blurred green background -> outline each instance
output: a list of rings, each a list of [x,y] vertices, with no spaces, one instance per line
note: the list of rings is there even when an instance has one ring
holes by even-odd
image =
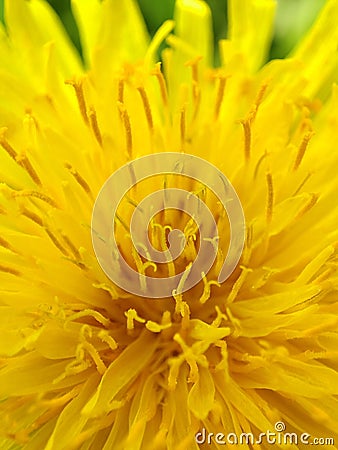
[[[324,4],[326,0],[278,0],[277,16],[275,26],[275,35],[271,47],[269,59],[285,57],[301,37],[311,25],[321,8]],[[162,22],[168,18],[172,18],[175,0],[138,0],[142,12],[145,18],[149,32],[153,34]],[[60,16],[71,38],[81,53],[79,37],[75,22],[70,9],[70,0],[47,0]],[[226,36],[227,29],[226,0],[206,0],[210,6],[213,13],[213,19],[215,42]],[[0,17],[3,21],[3,6],[4,0],[0,0]]]

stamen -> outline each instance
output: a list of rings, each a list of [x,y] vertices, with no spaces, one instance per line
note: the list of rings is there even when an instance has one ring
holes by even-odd
[[[226,301],[226,305],[229,305],[234,301],[243,285],[246,279],[249,272],[252,272],[252,269],[246,268],[248,267],[241,266],[242,271],[240,275],[236,281],[233,285],[231,291],[228,296]],[[227,315],[228,313],[228,307],[227,309]]]
[[[150,105],[148,97],[144,88],[142,87],[138,87],[137,89],[140,94],[144,108],[146,117],[148,124],[149,129],[152,134],[153,131],[153,119]]]
[[[115,215],[115,220],[114,218],[115,223],[117,221],[122,225],[126,232],[127,231],[129,234],[129,230],[130,231],[128,226],[125,222],[120,216],[117,212]]]
[[[208,361],[205,355],[201,353],[202,349],[199,345],[195,346],[194,343],[191,348],[186,344],[180,334],[176,333],[173,339],[179,344],[182,349],[184,358],[188,364],[190,368],[190,372],[188,382],[196,382],[199,377],[198,364],[204,367],[208,367],[209,365]]]
[[[260,88],[260,89],[255,100],[254,105],[251,111],[252,113],[252,120],[254,120],[256,116],[260,105],[263,99],[263,97],[266,91],[268,84],[266,81]]]
[[[89,119],[90,125],[93,131],[95,137],[100,146],[102,146],[102,136],[99,128],[96,111],[95,111],[94,107],[91,107],[88,114],[89,114]]]
[[[271,173],[267,173],[266,176],[267,185],[268,191],[267,199],[266,218],[268,223],[271,222],[273,210],[274,197],[273,182]]]
[[[293,171],[296,171],[300,165],[304,156],[306,150],[309,142],[312,137],[315,134],[312,132],[306,132],[304,136],[300,145],[296,158],[295,163],[294,161]]]
[[[31,164],[28,158],[24,155],[25,156],[18,156],[16,159],[19,165],[23,167],[27,172],[31,178],[38,186],[42,186],[42,183],[39,177],[34,169]]]
[[[156,76],[157,79],[159,84],[162,100],[165,106],[169,105],[168,104],[168,98],[167,87],[165,79],[161,70],[161,63],[159,62],[155,65],[155,69],[150,73],[155,76]]]
[[[180,120],[180,133],[181,145],[181,149],[182,153],[184,151],[186,135],[186,110],[184,106],[181,111]]]
[[[67,318],[66,322],[74,321],[75,320],[80,319],[83,317],[89,317],[87,316],[93,317],[96,321],[102,325],[107,328],[110,326],[110,320],[105,317],[100,313],[99,312],[92,309],[85,309],[83,310],[73,314]]]
[[[78,250],[73,243],[69,238],[67,235],[63,234],[62,233],[62,237],[64,241],[69,248],[72,252],[76,258],[81,259],[81,256]]]
[[[252,250],[253,234],[253,225],[249,224],[246,231],[246,238],[244,248],[242,255],[242,263],[243,265],[247,265],[250,261],[253,249]]]
[[[224,96],[225,89],[227,78],[223,76],[220,76],[219,78],[219,82],[216,100],[214,114],[214,118],[216,121],[219,116],[220,111]]]
[[[40,216],[39,216],[31,211],[30,211],[25,208],[24,207],[21,214],[25,216],[37,224],[43,227],[43,221]]]
[[[253,178],[256,179],[258,174],[258,172],[262,163],[264,160],[268,155],[267,151],[264,152],[264,153],[259,159],[256,165],[254,172]]]
[[[86,341],[85,340],[82,344],[83,348],[88,352],[90,356],[93,360],[100,375],[103,375],[107,369],[99,354],[94,345]]]
[[[8,250],[9,250],[13,253],[18,254],[18,253],[12,246],[9,242],[4,239],[5,238],[0,237],[0,246]]]
[[[21,166],[28,174],[35,183],[39,186],[43,185],[42,184],[40,179],[29,160],[26,155],[21,155],[23,156],[18,155],[14,148],[12,147],[4,137],[5,129],[0,130],[0,144],[3,148],[15,162]]]
[[[85,359],[85,355],[84,350],[82,344],[79,344],[76,351],[76,359],[71,361],[65,368],[64,372],[58,376],[58,377],[53,380],[53,384],[57,384],[68,376],[76,375],[88,369],[92,365],[89,361]]]
[[[304,186],[307,181],[308,181],[312,174],[313,173],[309,172],[299,186],[296,190],[292,195],[292,197],[297,195]]]
[[[72,80],[68,80],[64,83],[67,85],[73,86],[78,103],[79,109],[85,123],[87,124],[89,123],[87,114],[87,110],[85,98],[83,90],[83,84],[82,80],[81,80],[77,82]]]
[[[118,83],[118,101],[119,103],[123,103],[124,101],[124,79],[120,79]]]
[[[233,315],[230,308],[228,306],[226,309],[226,313],[228,317],[229,321],[230,321],[234,328],[234,332],[233,330],[232,335],[234,337],[237,337],[241,335],[242,328],[241,323],[241,321],[233,316]],[[238,279],[237,281],[239,281]]]
[[[153,240],[153,244],[155,243],[156,239],[158,236],[156,234],[156,230],[158,230],[159,237],[158,242],[162,251],[164,251],[168,250],[166,235],[167,230],[171,231],[173,229],[169,225],[165,226],[161,226],[163,225],[156,223],[152,221],[151,224],[151,231],[153,231],[152,236]],[[174,274],[176,274],[174,261],[170,260],[165,263],[167,264],[168,270],[168,276],[171,277],[176,275]]]
[[[176,303],[175,308],[175,312],[176,314],[180,314],[183,318],[184,312],[184,306],[185,302],[183,300],[183,295],[182,293],[178,293],[176,289],[174,289],[172,293],[172,295]]]
[[[130,330],[134,330],[134,321],[136,321],[143,324],[144,322],[145,324],[146,320],[140,317],[135,309],[129,309],[129,310],[124,313],[124,314],[127,319],[127,330],[132,331]]]
[[[176,384],[177,386],[177,381],[179,373],[179,370],[181,366],[185,359],[183,355],[181,353],[178,357],[172,358],[168,360],[169,368],[170,366],[168,377],[168,390],[171,391],[175,390]]]
[[[204,289],[202,295],[199,300],[201,304],[203,304],[210,298],[211,294],[211,285],[215,285],[219,287],[221,287],[221,284],[214,280],[212,280],[208,281],[206,276],[204,272],[202,272],[202,277],[204,285]]]
[[[4,272],[9,273],[16,276],[22,276],[22,274],[20,272],[13,268],[7,267],[9,266],[0,265],[0,271]]]
[[[191,60],[185,63],[185,66],[190,67],[192,72],[192,79],[197,85],[199,81],[198,66],[198,65],[202,58],[202,56],[198,56]]]
[[[169,311],[165,311],[162,316],[161,324],[158,323],[150,320],[149,319],[146,323],[146,328],[150,331],[154,333],[159,333],[163,331],[163,330],[170,329],[172,326],[171,318],[170,313]]]
[[[23,190],[21,191],[13,192],[12,195],[14,198],[17,197],[33,197],[37,198],[42,201],[43,201],[48,204],[55,208],[59,208],[58,207],[54,200],[45,194],[36,191],[30,190]]]
[[[218,305],[215,306],[216,315],[217,313],[216,317],[211,324],[211,326],[219,328],[218,327],[221,325],[222,321],[228,322],[228,317],[223,313]]]
[[[220,348],[221,356],[221,361],[216,365],[215,369],[216,371],[221,370],[224,375],[224,376],[228,381],[230,379],[229,368],[229,358],[228,349],[226,341],[220,340],[215,343],[216,347]]]
[[[17,154],[17,153],[14,149],[8,142],[5,138],[4,135],[7,130],[6,128],[1,128],[0,131],[0,144],[4,149],[10,156],[12,159],[16,160]]]
[[[194,108],[193,119],[195,119],[197,115],[199,109],[201,97],[201,92],[199,84],[199,80],[198,65],[202,58],[203,57],[199,56],[194,59],[190,61],[189,61],[184,65],[191,67],[192,75],[192,94],[194,102]]]
[[[88,271],[88,267],[81,261],[80,260],[68,257],[65,258],[65,259],[70,262],[74,264],[82,270]]]
[[[190,316],[190,310],[185,307],[189,305],[187,305],[185,301],[183,301],[183,296],[182,292],[184,284],[187,278],[188,277],[192,267],[192,263],[189,263],[186,268],[180,280],[177,289],[172,290],[172,295],[176,302],[175,311],[176,314],[179,314],[184,318],[188,312]]]
[[[248,119],[245,119],[240,122],[243,127],[244,135],[244,149],[245,161],[248,162],[250,158],[251,150],[251,121],[248,117]]]
[[[88,184],[84,179],[69,163],[65,163],[65,168],[68,169],[71,174],[82,188],[89,196],[92,200],[93,198],[93,196],[90,188]]]
[[[102,330],[98,333],[98,337],[104,342],[107,343],[111,350],[115,351],[118,347],[118,345],[117,343],[113,337],[109,335],[108,331],[104,330]]]
[[[51,231],[46,227],[45,226],[45,231],[53,243],[61,252],[64,256],[69,256],[68,252],[66,250],[58,240],[55,235],[54,235],[52,231]]]
[[[38,402],[43,406],[47,406],[50,410],[50,408],[56,408],[60,406],[63,406],[78,395],[79,394],[81,390],[80,386],[76,386],[68,392],[67,392],[59,397],[54,398],[46,400],[42,400]]]
[[[119,102],[118,101],[118,106],[123,124],[125,129],[126,143],[126,150],[129,158],[131,158],[132,154],[132,136],[130,118],[125,107],[123,103]]]
[[[201,101],[201,90],[199,86],[195,83],[193,81],[193,92],[194,106],[195,104],[193,115],[193,120],[196,118],[198,113]]]
[[[309,199],[304,206],[298,213],[295,218],[295,220],[297,220],[310,210],[311,210],[313,206],[315,206],[319,198],[319,195],[317,194],[312,193],[308,195],[311,197]]]

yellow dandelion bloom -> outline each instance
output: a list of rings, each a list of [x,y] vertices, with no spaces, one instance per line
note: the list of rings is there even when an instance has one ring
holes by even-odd
[[[0,362],[0,449],[50,450],[73,449],[111,450],[224,448],[227,443],[239,448],[284,447],[285,432],[296,449],[318,440],[338,449],[337,166],[338,114],[338,54],[338,1],[328,0],[315,25],[289,58],[263,65],[272,34],[276,2],[272,0],[229,0],[229,38],[220,42],[221,66],[213,69],[211,13],[202,0],[176,0],[174,21],[165,22],[150,41],[134,0],[72,0],[72,8],[79,28],[85,63],[81,62],[53,11],[44,0],[6,0],[5,5],[5,27],[0,28]],[[104,274],[92,246],[92,210],[101,188],[110,175],[139,157],[172,151],[205,159],[228,177],[241,202],[246,222],[245,244],[237,268],[223,284],[217,281],[229,241],[229,225],[224,208],[203,182],[189,179],[182,172],[145,178],[126,194],[118,207],[114,229],[117,246],[130,266],[140,274],[158,279],[184,272],[180,282],[169,297],[149,299],[122,289]],[[146,234],[159,252],[168,251],[168,234],[174,227],[182,230],[186,241],[182,255],[165,265],[142,256],[132,244],[129,225],[133,213],[144,196],[164,187],[179,188],[188,192],[212,210],[220,234],[215,263],[192,289],[183,289],[189,270],[202,244],[194,218],[174,208],[155,215]],[[156,54],[163,40],[168,44],[159,63]]]

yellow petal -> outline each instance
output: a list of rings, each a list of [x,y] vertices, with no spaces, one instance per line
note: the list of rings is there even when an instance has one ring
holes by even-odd
[[[290,56],[302,60],[305,66],[304,70],[304,74],[308,82],[306,91],[309,96],[316,94],[325,84],[328,90],[331,89],[332,82],[337,79],[337,68],[338,60],[337,53],[338,31],[337,22],[338,24],[338,2],[335,0],[329,0],[324,7],[315,24],[310,30],[306,36],[301,42],[297,49]]]
[[[106,0],[102,2],[95,0],[72,0],[72,6],[79,28],[83,49],[87,64],[94,68],[96,74],[106,75],[111,77],[112,71],[120,67],[122,62],[134,62],[143,59],[147,51],[148,37],[145,25],[135,0],[122,0],[117,2],[112,0]]]
[[[91,65],[93,52],[97,44],[102,14],[102,9],[100,0],[72,0],[71,3],[72,10],[75,17],[81,38],[82,50],[85,61],[87,65]]]
[[[276,0],[229,0],[228,5],[229,29],[229,39],[233,47],[234,52],[242,54],[245,58],[247,71],[255,71],[264,63],[271,42],[273,30],[273,24],[276,6]]]
[[[201,69],[212,65],[213,57],[213,38],[211,14],[209,6],[203,0],[178,0],[176,3],[174,16],[175,26],[175,35],[171,35],[166,39],[171,48],[166,50],[163,54],[164,67],[171,93],[172,103],[174,106],[179,97],[179,93],[182,83],[190,83],[192,76],[192,69],[197,68],[197,73],[193,78],[199,77],[198,83],[204,82],[200,78]],[[187,63],[191,62],[194,67],[187,67]],[[193,83],[196,83],[196,78]]]
[[[197,382],[193,385],[189,393],[188,398],[188,406],[195,416],[200,419],[205,419],[211,410],[213,406],[215,393],[215,388],[213,379],[210,372],[210,368],[199,367],[199,378]]]
[[[87,415],[96,416],[104,413],[110,410],[110,406],[118,392],[125,386],[145,367],[152,356],[153,352],[156,348],[157,342],[150,333],[146,332],[125,350],[109,367],[103,376],[98,390],[83,409],[83,413]]]
[[[35,64],[42,64],[41,56],[44,45],[50,42],[56,42],[58,51],[58,69],[67,77],[71,76],[76,72],[81,71],[81,65],[79,57],[56,14],[46,1],[38,0],[33,0],[28,2],[24,0],[12,0],[5,2],[5,18],[11,39],[22,54],[26,56],[36,72],[39,67]]]
[[[80,414],[81,410],[90,396],[91,396],[98,383],[99,378],[97,374],[93,374],[87,381],[81,389],[79,395],[70,402],[62,411],[58,418],[56,426],[44,450],[56,450],[62,448],[67,448],[74,441],[74,437],[80,433],[88,420],[88,418]]]
[[[61,387],[72,386],[86,379],[87,374],[84,372],[75,376],[70,376],[63,379],[57,383],[53,383],[64,371],[70,360],[64,360],[56,362],[47,360],[43,358],[35,352],[31,352],[24,355],[13,358],[8,362],[7,366],[2,369],[0,373],[0,398],[4,398],[10,396],[28,395],[36,393],[41,393],[45,391],[52,391]]]
[[[225,381],[224,375],[220,372],[215,372],[214,378],[217,388],[221,395],[227,403],[230,402],[235,409],[246,418],[260,430],[272,430],[273,426],[254,402],[248,393],[239,387],[233,380]]]
[[[174,20],[175,22],[175,34],[183,44],[180,48],[184,62],[197,56],[202,56],[204,64],[210,66],[213,58],[213,38],[211,14],[209,6],[203,0],[177,0],[175,8]],[[171,41],[174,45],[175,45],[175,41]]]

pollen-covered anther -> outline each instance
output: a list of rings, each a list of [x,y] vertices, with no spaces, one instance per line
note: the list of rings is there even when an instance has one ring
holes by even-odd
[[[168,106],[168,95],[166,81],[163,74],[161,70],[161,64],[160,62],[155,65],[155,67],[151,72],[151,74],[155,76],[157,79],[159,84],[161,96],[164,106]]]
[[[91,128],[97,141],[100,146],[102,146],[102,137],[98,122],[97,115],[95,108],[92,105],[89,109],[88,113],[89,121]]]
[[[118,102],[120,103],[124,103],[124,92],[125,82],[124,78],[122,78],[118,80]]]
[[[318,201],[319,197],[319,195],[314,193],[310,193],[308,199],[304,205],[297,214],[295,218],[295,220],[299,220],[300,218],[314,207]]]
[[[201,91],[199,83],[199,62],[201,61],[202,57],[203,56],[198,56],[192,60],[188,61],[185,65],[191,68],[192,76],[192,95],[194,103],[194,107],[193,118],[195,119],[197,115],[199,109],[201,98]]]
[[[16,197],[25,197],[36,198],[46,203],[55,208],[59,208],[57,204],[52,198],[45,194],[37,191],[31,190],[20,190],[22,191],[18,191],[12,192],[12,196],[15,198]]]
[[[90,198],[91,199],[93,199],[93,195],[92,193],[89,185],[83,177],[83,176],[80,175],[78,171],[74,169],[70,163],[66,162],[65,164],[65,168],[67,169],[77,182]]]
[[[207,280],[206,274],[203,272],[201,273],[204,286],[203,292],[199,300],[201,304],[204,304],[210,298],[211,294],[211,286],[214,285],[218,287],[221,287],[221,284],[214,280]]]
[[[15,276],[22,276],[22,273],[15,269],[1,264],[0,267],[0,271],[3,272],[8,273]]]
[[[114,351],[115,350],[118,348],[118,344],[112,336],[110,336],[109,332],[106,330],[102,330],[98,333],[98,337],[110,347],[110,349]]]
[[[227,79],[229,77],[223,76],[219,76],[218,79],[218,86],[215,104],[214,115],[214,119],[217,120],[219,116],[220,111],[224,96]]]
[[[299,147],[293,167],[293,171],[296,171],[300,165],[302,161],[309,143],[314,134],[314,132],[310,131],[308,133],[307,131],[303,137],[303,138]]]
[[[16,159],[19,165],[23,167],[29,175],[34,182],[34,183],[40,187],[42,186],[42,183],[37,173],[33,167],[30,161],[26,155],[18,155]]]
[[[169,311],[164,311],[162,318],[161,323],[159,323],[149,320],[146,323],[146,328],[150,331],[154,333],[159,333],[163,331],[163,330],[167,330],[171,328],[172,326],[171,315]]]
[[[241,126],[242,125],[244,133],[244,154],[245,160],[247,163],[250,159],[251,149],[251,125],[252,117],[248,116],[247,118],[240,121]]]
[[[37,214],[31,211],[24,207],[23,206],[21,211],[22,215],[26,217],[38,225],[42,227],[44,226],[44,224],[42,218]]]
[[[183,107],[182,108],[180,114],[180,139],[181,151],[183,152],[185,147],[186,137],[186,110],[185,106]]]
[[[120,114],[121,119],[125,130],[126,148],[126,151],[129,158],[131,158],[132,154],[133,141],[132,136],[131,124],[129,115],[126,108],[124,104],[120,102],[118,102],[118,107]]]
[[[253,272],[253,270],[249,268],[242,266],[240,266],[240,267],[242,271],[240,275],[237,279],[233,285],[229,294],[226,300],[226,304],[229,305],[235,300],[240,290],[244,284],[248,274],[252,272]]]
[[[153,132],[154,125],[153,122],[153,118],[149,99],[145,89],[143,86],[138,86],[137,89],[140,95],[142,102],[144,108],[145,114],[150,132]]]
[[[6,128],[2,128],[0,131],[0,144],[3,148],[13,160],[25,170],[34,182],[36,184],[40,187],[42,184],[40,179],[37,173],[26,155],[19,155],[17,152],[7,140],[5,137]]]
[[[75,359],[68,363],[63,372],[57,377],[53,380],[53,384],[56,385],[69,376],[77,375],[91,367],[92,363],[87,359],[82,343],[77,346],[76,351]]]
[[[99,312],[92,309],[86,309],[81,311],[80,311],[71,315],[67,318],[66,323],[69,323],[70,321],[74,322],[76,320],[86,317],[91,317],[106,328],[110,327],[110,320],[105,317]],[[91,335],[91,331],[90,329],[90,333]]]
[[[84,350],[86,350],[94,362],[97,369],[100,375],[103,375],[107,369],[98,352],[94,345],[86,341],[83,341],[81,345]]]
[[[180,346],[183,352],[182,356],[188,364],[190,369],[189,377],[188,382],[195,383],[199,380],[199,375],[198,364],[202,367],[208,367],[209,365],[208,361],[205,355],[202,353],[203,347],[200,346],[198,342],[189,347],[178,332],[174,337],[174,341],[176,341]]]
[[[258,110],[263,100],[263,98],[268,86],[268,81],[265,81],[261,86],[259,90],[253,105],[251,109],[249,114],[251,117],[251,121],[255,120]]]
[[[19,252],[14,248],[13,247],[7,240],[1,237],[0,238],[0,246],[10,251],[15,254],[19,254]]]
[[[79,81],[70,80],[66,80],[64,84],[72,86],[74,89],[78,104],[79,109],[82,117],[84,121],[87,125],[89,124],[89,120],[87,114],[87,110],[86,101],[83,88],[83,80],[80,79]]]
[[[69,254],[62,244],[60,242],[53,232],[47,227],[44,227],[46,233],[55,246],[64,256],[68,258],[69,256]]]
[[[266,214],[266,218],[268,223],[271,222],[272,217],[273,213],[274,196],[273,181],[272,175],[269,171],[266,175],[267,191],[267,197]]]
[[[129,331],[133,331],[135,327],[134,323],[135,321],[139,323],[143,324],[147,321],[146,320],[139,316],[136,310],[132,308],[129,308],[124,314],[127,319],[127,330]]]

